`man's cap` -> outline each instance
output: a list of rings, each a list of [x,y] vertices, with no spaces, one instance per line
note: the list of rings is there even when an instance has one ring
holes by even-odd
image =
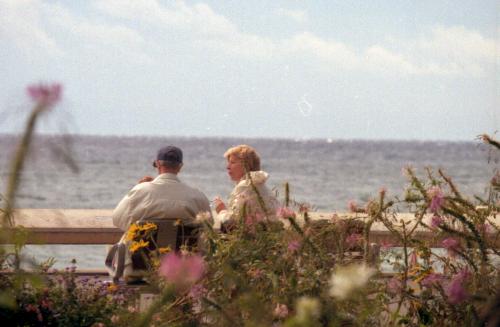
[[[183,154],[180,148],[173,146],[169,145],[169,146],[164,147],[159,150],[157,156],[157,160],[161,160],[172,164],[181,164],[183,161]]]

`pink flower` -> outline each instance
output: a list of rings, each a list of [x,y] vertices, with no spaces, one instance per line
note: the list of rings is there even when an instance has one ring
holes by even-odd
[[[379,194],[382,195],[384,195],[384,197],[387,192],[387,188],[385,187],[381,187],[379,190]]]
[[[444,195],[441,189],[437,186],[434,186],[427,190],[427,195],[431,198],[431,202],[429,208],[431,212],[436,213],[442,206],[444,202]]]
[[[277,210],[277,216],[282,218],[284,219],[295,218],[296,216],[295,212],[291,209],[287,207],[282,207]]]
[[[260,213],[256,213],[255,215],[247,215],[245,218],[245,225],[251,227],[260,222],[264,220],[264,216]]]
[[[402,291],[402,284],[400,279],[396,277],[393,277],[388,281],[386,285],[388,293],[392,295],[395,295]]]
[[[36,306],[32,304],[29,304],[25,306],[25,310],[28,312],[36,312],[38,310]]]
[[[432,228],[436,228],[444,223],[444,221],[442,217],[436,214],[432,217],[431,222],[431,226]]]
[[[480,232],[485,234],[494,232],[493,231],[492,226],[488,224],[479,224],[477,227],[477,228]]]
[[[27,92],[31,99],[38,105],[46,107],[50,107],[59,101],[62,93],[62,88],[61,84],[55,83],[57,84],[47,85],[41,84],[28,86]]]
[[[293,252],[297,252],[299,249],[301,245],[300,241],[297,240],[293,240],[288,243],[288,248],[287,246],[288,251]]]
[[[308,203],[301,203],[299,206],[299,212],[301,213],[305,213],[310,211],[311,205]]]
[[[393,247],[394,244],[388,241],[384,240],[383,240],[380,245],[383,250],[387,250],[392,247]]]
[[[448,302],[451,304],[458,304],[464,301],[468,298],[468,294],[464,286],[464,285],[470,277],[470,272],[466,269],[461,271],[454,276],[449,284],[445,290],[445,292],[448,298]]]
[[[457,254],[460,249],[461,248],[460,243],[457,239],[449,237],[449,238],[444,239],[441,243],[443,247],[443,248],[447,249],[449,255],[453,257],[454,256]]]
[[[472,276],[472,275],[468,269],[469,268],[464,268],[466,269],[462,269],[458,274],[457,272],[456,277],[462,281],[462,283],[463,283],[469,280]]]
[[[277,303],[277,304],[273,312],[273,315],[278,318],[282,319],[287,317],[289,313],[287,306],[284,304]]]
[[[42,299],[40,302],[40,306],[45,309],[51,309],[53,305],[53,302],[51,300],[47,299]]]
[[[355,233],[351,234],[346,238],[346,242],[349,248],[351,248],[359,244],[363,238],[364,237],[360,234]]]
[[[412,267],[416,266],[418,262],[418,259],[416,251],[415,250],[413,251],[412,252],[409,257],[409,266]]]
[[[435,284],[440,283],[443,279],[443,275],[441,274],[432,273],[427,276],[421,281],[422,286],[424,286],[429,287]]]
[[[188,294],[189,297],[195,300],[197,300],[204,296],[207,292],[207,290],[204,286],[200,284],[195,284],[197,285],[192,286]]]
[[[348,207],[350,212],[354,213],[358,212],[359,209],[358,208],[357,204],[354,200],[350,200],[348,203]]]
[[[172,252],[163,257],[159,270],[159,274],[175,287],[178,290],[184,291],[184,290],[188,289],[202,277],[205,271],[205,263],[201,256],[197,255],[187,256],[180,256],[177,254]]]

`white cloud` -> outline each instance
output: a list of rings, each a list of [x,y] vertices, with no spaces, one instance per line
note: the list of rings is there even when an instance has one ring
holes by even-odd
[[[304,32],[282,42],[282,49],[284,53],[304,53],[313,56],[330,63],[334,63],[353,69],[359,67],[359,58],[353,49],[343,43],[332,40],[326,40],[308,32]]]
[[[309,56],[313,56],[322,61],[330,68],[351,70],[372,71],[410,75],[461,75],[480,76],[488,72],[499,59],[500,41],[486,38],[476,31],[468,30],[461,26],[444,28],[440,26],[429,30],[428,34],[413,40],[394,40],[389,44],[376,44],[361,50],[356,50],[347,44],[333,40],[329,40],[307,32],[302,33],[282,42],[280,50],[285,53],[305,54]]]
[[[156,0],[139,0],[135,1],[113,0],[96,0],[93,4],[98,9],[106,13],[111,16],[123,18],[130,20],[138,20],[142,22],[152,24],[166,29],[175,28],[210,37],[231,35],[237,32],[236,26],[223,16],[215,13],[208,5],[201,3],[190,6],[181,1],[177,1],[170,6],[164,6]]]
[[[47,34],[42,25],[43,19],[40,14],[41,2],[37,0],[5,0],[0,2],[0,36],[6,40],[10,40],[25,53],[36,53],[39,55],[45,53],[58,56],[64,54],[54,39]]]
[[[296,22],[300,23],[304,23],[308,21],[308,15],[306,11],[302,10],[294,10],[281,8],[276,11],[279,16],[283,16],[288,18]]]
[[[12,42],[27,55],[42,55],[57,56],[64,55],[76,49],[71,45],[77,44],[88,49],[97,50],[101,49],[101,53],[106,52],[111,52],[110,56],[116,56],[117,53],[136,62],[144,63],[152,61],[142,50],[144,43],[142,36],[136,31],[128,27],[116,24],[100,23],[84,16],[77,16],[68,8],[59,4],[44,2],[37,0],[5,0],[0,2],[0,36]],[[69,39],[74,44],[66,44]],[[65,37],[69,33],[71,37]]]
[[[208,45],[214,48],[219,49],[228,54],[235,55],[245,58],[255,58],[268,59],[275,55],[277,50],[277,45],[273,40],[255,35],[249,34],[238,33],[230,37],[224,39],[201,41],[200,43]]]
[[[173,28],[179,31],[187,33],[186,38],[194,39],[194,43],[219,49],[229,54],[247,57],[268,57],[273,54],[275,46],[272,40],[256,35],[243,33],[227,18],[214,12],[208,5],[201,3],[190,6],[182,1],[177,1],[170,6],[161,4],[156,0],[129,1],[117,0],[96,0],[93,4],[99,10],[111,16],[144,23],[168,32]]]
[[[422,39],[417,42],[417,46],[423,50],[428,50],[435,54],[444,58],[459,61],[464,59],[481,60],[493,63],[498,55],[497,51],[499,44],[492,39],[488,39],[477,32],[468,30],[462,26],[447,27],[439,26],[432,30],[431,35],[428,39]]]
[[[125,1],[121,0],[95,0],[94,7],[109,15],[148,25],[168,32],[175,28],[177,33],[185,33],[183,37],[195,41],[192,43],[203,47],[207,46],[224,52],[228,54],[248,58],[270,59],[292,55],[304,55],[322,65],[335,69],[371,71],[416,75],[452,75],[461,74],[480,75],[487,70],[486,65],[494,63],[498,56],[495,50],[498,46],[498,42],[488,39],[477,32],[468,30],[463,27],[437,27],[430,30],[428,34],[413,40],[404,40],[394,41],[390,44],[374,44],[360,50],[356,50],[348,44],[331,39],[327,39],[306,31],[284,39],[276,40],[261,36],[240,31],[236,25],[227,18],[217,13],[205,3],[189,5],[182,1],[177,1],[170,5],[161,4],[158,0]],[[303,11],[280,9],[276,13],[298,21],[307,20],[307,13]]]
[[[408,43],[408,50],[409,55],[415,62],[420,64],[424,72],[430,73],[453,74],[481,75],[488,71],[491,67],[498,60],[500,53],[496,50],[500,48],[500,41],[488,38],[482,35],[478,31],[469,30],[462,26],[455,26],[449,27],[437,26],[429,31],[429,34]]]
[[[67,31],[77,36],[80,40],[91,41],[102,43],[109,45],[140,45],[143,41],[142,37],[135,31],[125,26],[104,24],[96,23],[83,18],[78,17],[74,15],[66,9],[56,5],[47,7],[47,15],[50,15],[50,22]]]
[[[0,3],[0,34],[13,41],[24,50],[33,52],[35,48],[42,49],[51,55],[64,53],[57,41],[62,33],[69,33],[86,42],[84,46],[110,52],[112,56],[120,53],[137,62],[153,62],[144,49],[162,47],[161,35],[174,32],[178,39],[202,48],[209,48],[242,58],[279,59],[289,56],[303,56],[310,62],[316,63],[326,71],[339,70],[373,71],[383,73],[395,73],[407,75],[464,75],[479,76],[487,72],[499,59],[499,40],[490,39],[473,30],[469,30],[462,26],[447,27],[439,26],[428,30],[427,34],[412,40],[392,40],[370,45],[360,49],[334,39],[328,39],[306,31],[281,39],[275,39],[241,31],[231,20],[213,10],[209,5],[202,3],[190,5],[183,1],[177,1],[166,5],[156,0],[95,0],[92,4],[100,13],[113,18],[112,22],[87,16],[78,16],[68,8],[58,4],[44,3],[38,0],[5,0]],[[298,21],[307,20],[307,12],[281,9],[277,13]],[[51,26],[56,27],[51,35],[46,28]],[[157,35],[146,34],[153,30],[158,31]]]
[[[364,58],[364,66],[368,69],[377,71],[388,72],[397,71],[401,73],[408,74],[414,74],[418,73],[418,68],[416,67],[403,56],[399,54],[391,52],[391,51],[380,46],[372,46],[366,50]]]
[[[52,26],[63,33],[69,33],[73,35],[80,45],[95,51],[98,50],[102,53],[107,52],[112,56],[118,54],[137,63],[148,63],[153,60],[142,50],[145,43],[143,37],[136,31],[126,26],[116,24],[102,23],[92,20],[86,17],[81,17],[74,14],[66,8],[56,4],[45,4],[44,9],[44,13],[46,17],[51,17],[48,20]]]

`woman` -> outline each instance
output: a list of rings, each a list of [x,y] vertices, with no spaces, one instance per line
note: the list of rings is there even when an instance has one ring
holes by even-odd
[[[227,171],[229,176],[236,184],[229,197],[229,201],[227,206],[218,196],[213,201],[217,215],[216,220],[221,223],[221,226],[230,226],[242,218],[247,225],[267,220],[275,220],[278,206],[278,202],[276,198],[266,186],[265,183],[268,178],[268,174],[260,169],[260,158],[255,149],[247,145],[241,145],[231,148],[226,151],[224,155],[227,161]]]

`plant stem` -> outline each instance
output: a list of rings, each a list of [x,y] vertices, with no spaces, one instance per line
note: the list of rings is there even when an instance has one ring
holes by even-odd
[[[11,168],[7,185],[6,202],[5,208],[3,210],[3,217],[2,222],[3,226],[14,227],[14,219],[12,213],[15,206],[15,197],[20,181],[19,181],[24,164],[33,136],[38,116],[45,107],[41,105],[37,105],[31,113],[26,124],[26,127],[20,143],[17,148],[15,156]]]

